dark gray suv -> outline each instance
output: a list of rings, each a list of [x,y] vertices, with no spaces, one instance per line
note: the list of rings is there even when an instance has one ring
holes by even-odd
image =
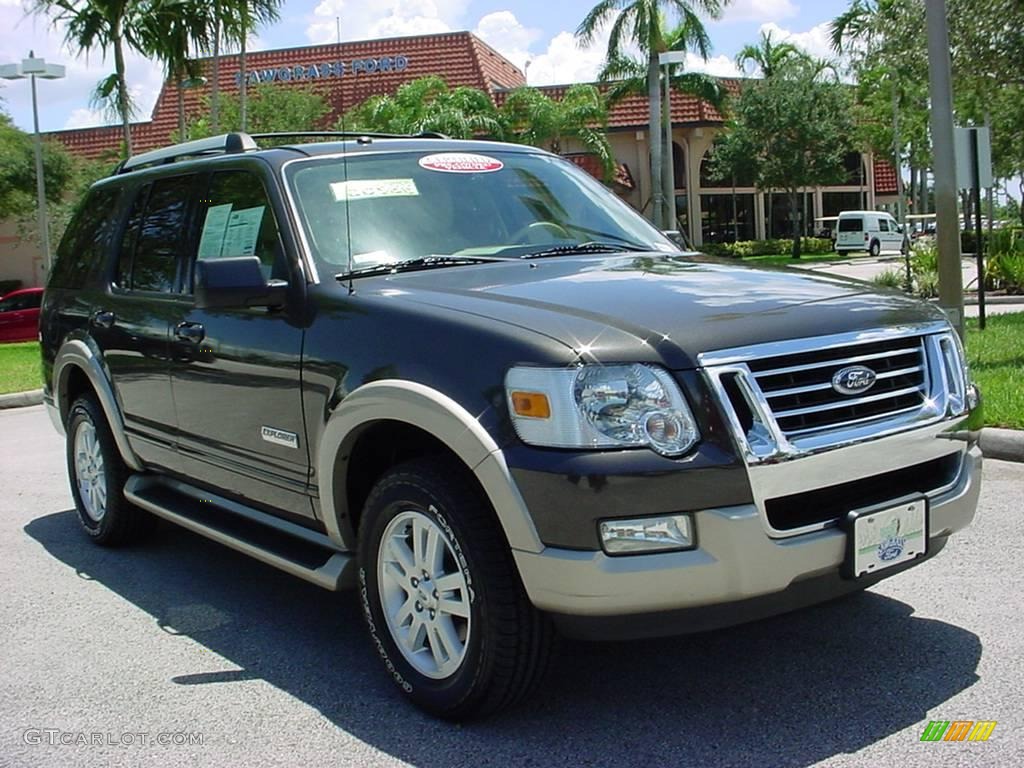
[[[862,589],[936,554],[975,515],[981,461],[970,419],[978,400],[956,335],[937,308],[860,283],[783,270],[760,271],[683,252],[601,185],[559,157],[528,147],[421,137],[342,136],[335,141],[260,149],[253,136],[232,134],[135,156],[90,190],[61,243],[41,319],[47,402],[56,428],[67,434],[68,471],[83,530],[100,545],[131,543],[162,517],[327,589],[355,588],[383,665],[404,695],[429,712],[452,719],[486,715],[522,699],[547,668],[554,632],[609,639],[695,631],[747,621]]]

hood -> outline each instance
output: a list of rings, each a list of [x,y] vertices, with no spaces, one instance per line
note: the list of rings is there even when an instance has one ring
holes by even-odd
[[[412,272],[376,279],[362,291],[400,293],[407,300],[487,317],[528,328],[567,344],[583,357],[608,362],[616,360],[657,360],[674,369],[694,367],[699,353],[745,345],[942,320],[944,316],[938,307],[856,280],[819,275],[789,268],[757,269],[700,256],[617,254],[610,256],[565,256],[529,261],[504,262]]]

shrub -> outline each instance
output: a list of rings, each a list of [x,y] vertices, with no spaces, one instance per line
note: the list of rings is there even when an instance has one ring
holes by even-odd
[[[987,259],[986,276],[986,282],[990,287],[1005,289],[1008,293],[1019,294],[1024,293],[1024,252],[1004,252]]]
[[[904,274],[895,269],[888,269],[872,277],[870,281],[877,285],[890,288],[899,289],[903,287],[904,279]]]

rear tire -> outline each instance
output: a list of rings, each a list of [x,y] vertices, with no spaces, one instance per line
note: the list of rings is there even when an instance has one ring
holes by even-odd
[[[378,481],[366,502],[359,532],[359,574],[362,609],[374,644],[392,680],[415,705],[433,715],[454,721],[482,717],[517,704],[537,686],[547,669],[554,633],[550,620],[532,606],[524,590],[507,541],[490,506],[458,461],[427,457],[394,467]]]
[[[880,255],[880,242],[876,240],[872,241],[869,247],[869,253],[871,257],[876,258]]]
[[[81,526],[95,543],[105,546],[118,546],[136,542],[150,533],[156,525],[156,518],[128,502],[123,495],[124,485],[130,473],[123,461],[101,408],[93,395],[83,395],[74,402],[69,412],[66,428],[67,436],[67,465],[72,494]]]

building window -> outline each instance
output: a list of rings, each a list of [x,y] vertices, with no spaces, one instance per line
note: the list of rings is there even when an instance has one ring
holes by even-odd
[[[822,192],[822,216],[827,217],[837,216],[840,212],[848,210],[860,210],[864,207],[861,194],[860,192]]]
[[[785,192],[777,192],[771,195],[765,195],[765,213],[766,235],[769,239],[792,237],[792,214],[789,194]],[[814,209],[813,192],[799,193],[798,198],[797,214],[800,218],[802,235],[809,236],[814,235]]]
[[[720,143],[716,142],[706,153],[701,161],[700,172],[701,187],[717,187],[721,188],[734,187],[752,187],[756,185],[753,176],[749,172],[737,174],[735,178],[730,173],[719,173],[714,166],[713,159],[715,149]]]
[[[752,240],[755,236],[755,212],[754,195],[749,193],[736,195],[726,194],[701,194],[702,218],[702,230],[704,242],[716,243]]]

